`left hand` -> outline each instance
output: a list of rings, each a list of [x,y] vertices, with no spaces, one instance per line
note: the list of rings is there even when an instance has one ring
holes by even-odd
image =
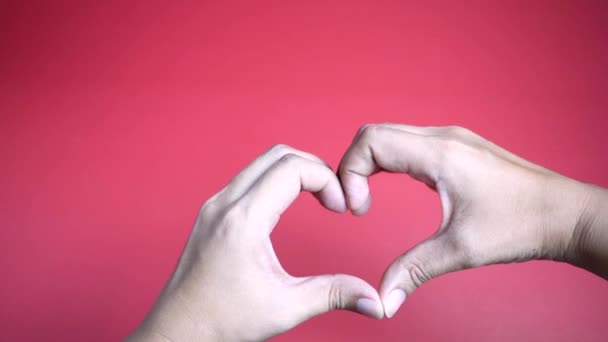
[[[275,254],[269,237],[281,215],[297,197],[302,190],[314,193],[323,206],[337,212],[345,212],[346,206],[340,182],[330,168],[316,156],[281,145],[267,151],[246,168],[221,191],[206,202],[201,210],[177,267],[145,321],[128,340],[159,340],[252,341],[263,340],[283,332],[317,315],[336,309],[352,310],[374,318],[383,318],[384,311],[377,291],[362,279],[347,275],[330,275],[303,277],[293,277],[282,268]]]

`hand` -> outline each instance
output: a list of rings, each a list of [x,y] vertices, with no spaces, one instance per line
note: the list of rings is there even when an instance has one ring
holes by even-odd
[[[386,315],[391,318],[407,296],[425,282],[448,272],[497,263],[505,263],[541,259],[567,261],[608,277],[608,253],[604,246],[608,245],[607,219],[598,220],[597,215],[592,216],[590,208],[597,208],[599,189],[569,179],[520,158],[467,130],[459,127],[419,127],[391,124],[367,125],[361,129],[341,161],[339,174],[349,208],[357,215],[364,214],[371,205],[367,178],[380,170],[405,173],[438,191],[444,215],[438,230],[429,238],[396,259],[385,272],[379,292],[383,302]],[[600,225],[603,229],[602,234],[598,234]]]
[[[290,275],[282,268],[274,252],[269,236],[281,215],[303,190],[313,192],[323,206],[338,213],[346,210],[342,189],[336,175],[318,157],[283,146],[277,146],[259,157],[203,206],[177,267],[149,315],[139,329],[131,336],[131,340],[191,340],[254,341],[263,340],[285,331],[314,316],[336,309],[352,310],[374,318],[382,318],[384,314],[382,304],[376,290],[362,279],[347,275],[329,275],[297,278]]]

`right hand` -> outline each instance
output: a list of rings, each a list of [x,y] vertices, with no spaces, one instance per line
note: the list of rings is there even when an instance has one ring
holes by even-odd
[[[254,161],[203,206],[176,269],[146,319],[130,337],[130,341],[187,341],[191,340],[214,341],[261,341],[281,333],[315,316],[337,309],[350,310],[378,319],[383,317],[383,307],[376,290],[362,278],[344,274],[320,275],[297,277],[290,275],[281,265],[273,249],[270,236],[282,214],[304,190],[313,193],[324,207],[335,212],[346,211],[345,199],[338,178],[325,162],[314,155],[285,146],[279,145],[263,154]]]
[[[589,233],[590,225],[584,224],[585,213],[592,201],[589,186],[567,178],[527,161],[460,127],[420,127],[392,124],[365,125],[358,133],[341,161],[339,175],[349,208],[354,214],[363,215],[371,204],[367,178],[378,171],[401,172],[425,183],[439,194],[444,216],[437,231],[429,238],[397,258],[386,270],[381,283],[380,292],[386,315],[390,318],[409,295],[426,281],[449,272],[496,263],[520,262],[535,259],[548,259],[574,262],[581,249],[581,243]],[[583,262],[582,266],[594,270],[591,266]]]

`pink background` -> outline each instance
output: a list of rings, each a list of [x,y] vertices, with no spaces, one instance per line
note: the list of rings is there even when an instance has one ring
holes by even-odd
[[[4,2],[0,7],[0,271],[0,340],[111,341],[125,337],[144,317],[176,263],[199,207],[254,157],[273,144],[284,143],[318,154],[335,167],[358,127],[367,122],[399,122],[422,125],[462,124],[524,157],[575,178],[608,187],[608,163],[606,157],[608,121],[608,7],[606,1],[460,1],[411,3],[400,1],[271,1],[215,2],[105,1]],[[446,275],[424,285],[405,304],[393,320],[373,321],[348,312],[335,312],[303,324],[275,341],[443,341],[500,340],[605,341],[608,334],[608,285],[603,279],[568,265],[546,262],[495,266]],[[285,269],[296,275],[339,272],[357,274],[376,286],[388,262],[433,232],[441,217],[437,195],[402,175],[378,175],[372,181],[374,203],[370,213],[362,218],[326,212],[307,194],[288,210],[272,238]]]

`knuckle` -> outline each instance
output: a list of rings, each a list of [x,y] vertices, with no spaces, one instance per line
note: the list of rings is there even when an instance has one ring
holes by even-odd
[[[466,137],[475,137],[476,135],[474,132],[467,128],[461,126],[457,126],[457,129],[460,135]]]
[[[380,126],[376,124],[366,124],[359,129],[359,131],[358,135],[361,140],[368,141],[373,140],[375,136],[377,136]]]
[[[338,281],[332,280],[329,288],[328,299],[328,309],[331,310],[340,309],[344,307],[343,292],[343,287]]]
[[[270,150],[270,153],[276,155],[282,156],[293,151],[293,149],[289,146],[285,144],[277,144],[273,146],[272,146]]]
[[[406,268],[407,273],[410,277],[411,281],[415,288],[420,287],[424,283],[433,278],[430,272],[424,267],[422,263],[417,260],[413,260],[408,263],[402,266]]]
[[[290,166],[294,164],[300,163],[302,159],[303,158],[294,153],[285,153],[279,160],[280,163],[286,166]]]
[[[357,134],[358,136],[363,134],[366,130],[370,129],[373,125],[374,124],[365,124],[358,129]]]
[[[444,136],[460,142],[467,145],[474,146],[478,147],[485,144],[485,140],[480,136],[471,130],[467,128],[460,126],[447,126],[445,131]]]
[[[445,127],[444,134],[451,137],[456,138],[461,138],[469,136],[471,133],[471,131],[461,126],[460,126],[452,125],[454,126],[449,126]]]
[[[247,210],[241,205],[234,204],[229,207],[224,211],[221,219],[222,223],[221,225],[223,229],[227,229],[231,230],[237,227],[241,226],[247,222],[247,218],[248,214]]]
[[[203,204],[199,211],[199,216],[205,217],[214,216],[217,211],[219,208],[216,197],[214,196]]]
[[[464,128],[462,126],[454,125],[450,125],[452,126],[448,126],[448,128],[452,134],[456,135],[456,136],[463,132]]]

